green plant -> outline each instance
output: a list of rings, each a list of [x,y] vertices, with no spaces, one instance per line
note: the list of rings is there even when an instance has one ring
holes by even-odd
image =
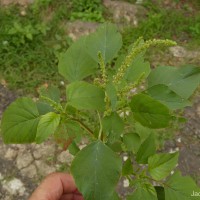
[[[119,199],[115,189],[120,177],[124,177],[129,180],[130,186],[134,188],[134,192],[127,197],[128,200],[137,199],[159,200],[186,199],[194,199],[190,196],[195,190],[199,195],[199,189],[190,177],[184,176],[176,169],[179,153],[156,153],[157,147],[155,137],[173,126],[174,122],[184,120],[181,116],[177,115],[177,111],[191,104],[189,99],[199,85],[200,75],[200,68],[192,66],[186,66],[179,68],[168,66],[161,66],[151,71],[150,65],[143,57],[145,52],[149,47],[162,46],[174,46],[175,42],[168,40],[152,40],[144,41],[141,37],[130,47],[126,55],[117,55],[122,45],[122,37],[113,24],[103,24],[96,32],[81,38],[77,41],[64,53],[59,57],[58,72],[70,82],[66,87],[67,102],[61,104],[59,90],[55,87],[40,90],[40,100],[36,102],[29,98],[20,98],[11,104],[3,114],[1,127],[4,143],[29,143],[33,142],[40,143],[46,140],[49,136],[53,136],[55,140],[69,150],[75,156],[70,169],[79,190],[83,195],[85,200],[110,200]],[[79,143],[83,137],[88,137],[88,145],[80,151]],[[123,162],[120,155],[127,155],[127,160]],[[117,56],[117,59],[113,67],[110,63]],[[172,170],[176,170],[174,174],[170,174]]]
[[[141,35],[147,40],[151,38],[155,38],[164,39],[164,38],[171,39],[175,39],[181,42],[186,41],[200,44],[199,37],[199,27],[200,19],[199,10],[197,7],[197,11],[192,13],[184,11],[180,9],[167,8],[162,8],[163,2],[158,1],[158,3],[152,3],[152,1],[145,1],[144,4],[148,11],[147,18],[144,18],[139,22],[137,27],[128,27],[123,30],[123,38],[125,46],[131,43],[135,40]]]
[[[199,16],[195,18],[193,24],[191,24],[189,28],[189,32],[191,32],[191,35],[195,38],[199,38],[200,36],[200,16]]]
[[[102,0],[82,0],[80,1],[72,0],[72,12],[70,18],[72,20],[76,19],[80,19],[86,21],[95,21],[100,22],[104,21],[103,16],[103,7],[101,1]]]
[[[32,3],[31,8],[33,12],[33,13],[37,14],[41,9],[42,8],[46,8],[50,5],[49,4],[53,2],[53,0],[34,0],[33,5]]]
[[[0,78],[5,79],[9,88],[16,89],[21,89],[27,93],[32,93],[40,85],[51,82],[52,84],[57,83],[62,80],[60,76],[57,75],[57,68],[55,67],[57,63],[57,54],[64,49],[68,48],[68,44],[70,43],[69,37],[66,36],[63,29],[60,25],[60,19],[63,15],[52,11],[52,19],[48,19],[51,21],[44,20],[42,13],[46,12],[45,8],[40,10],[38,13],[33,13],[32,8],[27,8],[24,17],[20,13],[20,8],[16,6],[0,7],[0,27],[1,31],[0,38]],[[58,1],[57,4],[58,7],[63,7],[63,2]],[[59,8],[57,12],[60,12]]]
[[[28,40],[30,41],[34,39],[32,38],[40,34],[46,35],[47,30],[48,32],[48,27],[44,24],[36,24],[34,25],[30,23],[30,24],[25,25],[18,23],[20,22],[14,21],[13,24],[14,25],[7,30],[8,38],[10,35],[10,39],[9,42],[11,42],[13,46],[18,46],[23,45],[27,42],[25,41]]]

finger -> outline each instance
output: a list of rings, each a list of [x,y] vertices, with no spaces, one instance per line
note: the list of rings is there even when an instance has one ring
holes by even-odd
[[[32,195],[29,200],[38,200],[36,199],[43,200],[55,200],[60,199],[63,194],[66,193],[72,193],[77,190],[76,189],[75,183],[73,178],[71,175],[62,173],[55,173],[48,175],[43,181],[40,186],[36,189]]]

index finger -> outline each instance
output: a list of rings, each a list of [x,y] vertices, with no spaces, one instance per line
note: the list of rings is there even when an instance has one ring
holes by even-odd
[[[37,188],[29,199],[30,200],[56,200],[60,198],[63,194],[73,193],[76,192],[77,194],[77,189],[73,178],[71,175],[63,173],[54,173],[49,175],[48,175],[43,181],[38,188]]]

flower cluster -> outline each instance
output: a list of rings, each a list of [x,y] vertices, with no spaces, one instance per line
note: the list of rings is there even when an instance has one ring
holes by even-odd
[[[175,46],[177,43],[173,41],[166,39],[168,40],[163,40],[157,39],[149,40],[141,44],[141,39],[143,38],[139,38],[133,46],[131,51],[130,52],[126,57],[122,64],[119,68],[116,75],[113,76],[113,83],[116,84],[120,83],[120,81],[123,77],[127,69],[131,64],[136,56],[138,55],[149,48],[149,47],[154,46]]]

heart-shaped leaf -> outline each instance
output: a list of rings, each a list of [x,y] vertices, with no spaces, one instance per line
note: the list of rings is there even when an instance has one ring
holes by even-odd
[[[146,126],[152,128],[164,128],[168,126],[171,119],[171,116],[169,110],[166,106],[162,104],[158,101],[154,99],[147,95],[143,94],[136,94],[132,99],[130,105],[131,109],[133,112],[133,114],[134,118],[144,126]]]
[[[105,106],[105,102],[104,101],[105,95],[104,91],[100,88],[94,85],[90,84],[86,82],[81,81],[79,82],[74,82],[67,86],[67,91],[66,89],[67,95],[67,99],[69,104],[79,109],[89,109],[104,110]]]
[[[54,133],[58,126],[60,122],[60,115],[53,112],[50,112],[42,116],[41,117],[41,118],[39,122],[37,130],[36,139],[35,139],[37,143],[40,143],[46,140],[50,135]]]
[[[88,53],[92,56],[92,58],[98,62],[98,52],[102,52],[102,56],[105,62],[106,63],[110,61],[116,56],[122,45],[122,38],[119,32],[117,32],[117,28],[115,25],[107,23],[104,24],[98,28],[96,32],[92,34],[88,37],[87,38],[86,44]]]
[[[169,86],[161,84],[159,84],[151,87],[146,91],[150,96],[159,101],[165,105],[170,109],[175,110],[175,109],[179,109],[183,108],[187,106],[189,106],[192,104],[187,100],[186,100],[178,95],[173,91],[169,88]]]
[[[75,180],[77,186],[79,190],[83,195],[85,200],[90,200],[94,199],[97,200],[114,200],[118,199],[115,189],[117,183],[120,177],[120,174],[122,169],[122,165],[121,158],[116,155],[112,150],[100,141],[97,141],[90,144],[79,152],[77,153],[75,158],[71,166],[71,171]]]
[[[181,176],[181,173],[177,171],[177,172],[172,175],[168,180],[164,188],[165,188],[165,200],[194,200],[192,199],[198,200],[200,196],[194,196],[195,191],[197,194],[198,195],[200,192],[200,188],[198,188],[194,181],[191,177],[187,176]]]
[[[111,115],[104,117],[102,121],[103,130],[109,138],[109,140],[113,142],[119,139],[119,138],[123,131],[124,127],[124,123],[122,119],[120,117],[116,112],[112,112],[114,113],[111,113]]]
[[[155,138],[154,134],[150,134],[148,138],[141,144],[138,151],[137,150],[136,159],[137,162],[142,164],[146,164],[148,163],[148,159],[151,155],[155,154],[156,150]]]
[[[29,143],[34,142],[36,136],[37,128],[39,122],[39,118],[40,118],[37,106],[35,102],[30,98],[22,98],[18,99],[9,106],[4,113],[2,119],[1,126],[3,139],[5,143]]]
[[[86,46],[85,41],[86,41],[86,37],[82,37],[77,41],[64,53],[60,56],[58,65],[59,73],[63,76],[69,81],[71,82],[75,81],[79,81],[88,76],[92,74],[96,71],[98,66],[94,59],[88,54],[86,50]]]
[[[148,83],[149,87],[151,87],[155,85],[162,84],[166,85],[173,91],[181,97],[185,99],[188,99],[193,93],[199,85],[200,83],[200,68],[198,67],[190,66],[186,66],[179,68],[172,67],[168,66],[160,66],[153,70],[150,74],[148,78]]]
[[[162,179],[167,177],[174,168],[178,162],[178,153],[172,153],[174,154],[166,153],[162,153],[160,154],[156,154],[148,158],[148,167],[150,175],[156,180],[162,180]]]

